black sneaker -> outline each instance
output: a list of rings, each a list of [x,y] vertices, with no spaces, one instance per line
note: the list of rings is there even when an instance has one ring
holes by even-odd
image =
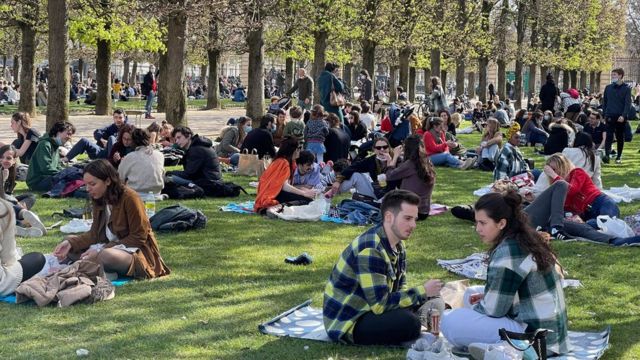
[[[300,255],[296,257],[288,257],[284,259],[285,263],[296,265],[308,265],[312,263],[313,262],[313,258],[305,252]]]
[[[475,221],[475,212],[472,206],[468,205],[459,205],[452,208],[451,207],[451,212],[454,217],[465,220],[474,221]]]
[[[550,233],[551,237],[557,240],[567,240],[573,238],[565,232],[563,232],[565,231],[561,228],[552,227]]]

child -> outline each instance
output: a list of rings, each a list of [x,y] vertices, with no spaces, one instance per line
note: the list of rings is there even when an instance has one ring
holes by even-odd
[[[329,127],[327,123],[324,119],[325,114],[323,106],[318,104],[314,106],[311,113],[311,117],[304,130],[304,137],[307,149],[316,156],[316,161],[319,163],[323,162],[323,155],[326,151],[324,143],[326,137],[329,133]]]

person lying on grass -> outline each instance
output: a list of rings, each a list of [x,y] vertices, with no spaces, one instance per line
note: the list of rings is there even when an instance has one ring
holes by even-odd
[[[298,188],[291,185],[295,169],[295,160],[298,156],[300,151],[298,139],[294,137],[285,137],[282,141],[281,145],[274,160],[260,177],[254,208],[255,213],[264,213],[269,208],[281,204],[293,202],[299,205],[307,204],[313,200],[317,192],[312,189]]]
[[[414,311],[428,300],[438,297],[443,284],[439,279],[429,280],[422,285],[410,288],[406,285],[406,254],[404,241],[408,239],[416,227],[420,197],[408,190],[392,190],[382,199],[381,210],[383,218],[382,223],[366,231],[351,242],[342,253],[330,276],[324,291],[323,312],[324,325],[330,338],[335,341],[366,345],[372,344],[389,345],[396,345],[417,339],[420,335],[421,321]]]
[[[11,204],[5,198],[3,182],[0,181],[0,282],[0,296],[5,296],[13,293],[19,284],[29,279],[41,271],[45,264],[45,258],[43,254],[34,252],[26,254],[21,257],[17,254],[15,236],[16,228],[14,211]]]
[[[96,160],[85,166],[83,178],[93,205],[93,222],[90,230],[84,234],[67,236],[55,249],[53,253],[60,262],[81,259],[93,260],[101,264],[106,272],[138,279],[152,278],[168,275],[170,271],[160,255],[156,239],[145,211],[144,204],[136,192],[122,183],[115,168],[105,160]]]
[[[26,237],[39,237],[46,234],[46,228],[37,215],[30,210],[35,203],[36,199],[35,195],[30,193],[13,196],[12,194],[16,184],[16,167],[18,151],[13,145],[5,145],[0,148],[0,158],[2,173],[2,181],[4,188],[5,200],[9,201],[12,205],[15,213],[16,225],[22,225],[23,221],[29,223],[30,227],[22,226],[16,226],[16,235]]]
[[[568,323],[565,300],[561,282],[561,275],[555,270],[556,257],[548,242],[543,239],[541,235],[528,225],[527,215],[522,209],[522,197],[512,190],[505,194],[491,193],[482,196],[475,204],[476,231],[482,242],[490,246],[486,285],[484,289],[472,286],[465,294],[465,306],[445,313],[442,319],[441,329],[444,336],[455,347],[467,347],[472,343],[496,343],[500,341],[498,330],[504,328],[508,331],[520,333],[546,329],[550,330],[546,338],[548,356],[569,353],[568,336]]]

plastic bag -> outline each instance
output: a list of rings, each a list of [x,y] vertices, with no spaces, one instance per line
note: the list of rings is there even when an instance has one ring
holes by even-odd
[[[606,215],[601,215],[597,217],[597,224],[599,228],[602,233],[620,238],[624,238],[628,237],[635,236],[633,229],[626,223],[622,220],[615,217],[611,218],[610,216]]]
[[[285,220],[310,221],[318,221],[326,211],[327,201],[323,196],[318,199],[313,201],[307,205],[297,206],[285,206],[282,211],[275,214],[280,218]]]

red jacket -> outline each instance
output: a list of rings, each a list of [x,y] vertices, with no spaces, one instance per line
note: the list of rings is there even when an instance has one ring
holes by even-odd
[[[450,152],[446,141],[444,132],[440,132],[440,144],[437,144],[433,135],[430,131],[424,132],[424,137],[423,139],[427,155],[429,156],[435,154],[446,152]]]
[[[591,205],[596,198],[602,193],[595,185],[588,174],[581,168],[574,168],[569,174],[566,180],[569,184],[569,188],[565,202],[564,209],[578,215],[584,214],[587,210],[587,206]],[[562,179],[559,175],[552,182]]]
[[[381,124],[381,131],[385,133],[387,133],[393,130],[390,119],[388,116],[386,116],[382,119]]]

